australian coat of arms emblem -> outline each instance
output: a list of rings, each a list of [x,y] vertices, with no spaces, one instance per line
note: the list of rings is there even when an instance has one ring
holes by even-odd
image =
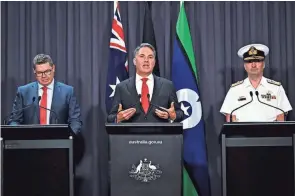
[[[160,169],[160,168],[159,164],[154,164],[146,158],[143,159],[145,160],[140,160],[138,165],[133,164],[132,167],[132,168],[129,172],[129,176],[134,179],[143,182],[149,182],[157,179],[161,177],[162,172]]]

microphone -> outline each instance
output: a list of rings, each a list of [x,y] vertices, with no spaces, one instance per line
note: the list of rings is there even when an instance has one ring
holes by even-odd
[[[139,102],[140,104],[141,94],[138,94],[139,101],[138,99],[135,103],[135,104],[132,105],[128,108],[131,108],[135,107]],[[117,114],[121,112],[122,111],[124,110],[121,110],[117,112],[115,119],[115,124],[117,121]]]
[[[160,106],[157,105],[152,103],[150,100],[150,94],[147,94],[148,100],[150,105],[151,105],[162,111],[167,113],[168,115],[168,121],[170,118],[170,116],[168,112],[160,107]]]
[[[34,103],[36,99],[36,97],[33,97],[32,99],[32,103],[22,108],[10,113],[9,115],[4,118],[3,123],[5,125],[8,123],[7,120],[10,116],[13,121],[14,119],[13,118],[15,115],[15,113],[26,109],[32,106]]]
[[[48,108],[42,107],[44,106],[39,105],[39,107],[49,111],[53,113],[54,114],[56,118],[55,119],[55,124],[58,124],[58,116],[56,112],[55,111]],[[40,102],[41,98],[41,96],[39,96],[38,99],[38,104]]]
[[[259,97],[259,93],[257,90],[255,93],[259,102],[268,106],[274,108],[283,112],[284,116],[284,122],[285,120],[285,116],[286,118],[285,113],[282,109],[281,109],[277,107],[271,105],[263,102],[261,101],[260,101]]]
[[[138,94],[139,101],[138,99],[135,104],[132,105],[128,108],[134,108],[132,107],[136,106],[139,102],[140,104],[141,94]],[[124,110],[121,110],[117,112],[117,114],[121,112],[122,111]]]
[[[251,101],[248,102],[244,104],[233,110],[230,114],[230,122],[234,122],[232,120],[232,116],[233,112],[249,104],[253,101],[253,93],[254,92],[250,91]]]
[[[135,106],[139,103],[141,103],[141,94],[138,94],[139,101],[138,99],[135,104],[132,105],[128,108],[133,108]]]

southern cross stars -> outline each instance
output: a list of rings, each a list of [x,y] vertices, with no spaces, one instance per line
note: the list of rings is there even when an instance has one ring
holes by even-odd
[[[115,91],[116,85],[117,85],[121,82],[120,81],[118,77],[116,77],[116,83],[115,85],[109,85],[112,89],[113,91],[109,97],[113,97],[115,93]]]

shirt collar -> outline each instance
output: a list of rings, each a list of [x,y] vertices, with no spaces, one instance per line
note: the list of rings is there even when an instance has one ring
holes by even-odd
[[[246,88],[247,87],[251,86],[251,83],[248,77],[244,80],[244,84]]]
[[[260,85],[265,86],[267,85],[267,79],[264,77],[262,77],[260,84]]]
[[[46,87],[49,89],[53,89],[54,85],[54,81],[55,83],[54,78],[51,83]],[[38,86],[40,90],[43,86],[44,85],[41,85],[38,81]]]
[[[146,78],[148,78],[148,81],[153,81],[154,79],[154,78],[153,74],[151,74],[147,77],[145,77]],[[140,74],[139,76],[136,72],[136,82],[137,82],[143,78],[144,78],[144,77],[140,76]]]
[[[244,84],[246,88],[247,87],[252,86],[252,85],[248,77],[244,80]],[[266,86],[267,82],[266,78],[262,76],[259,86],[262,85],[262,86]]]

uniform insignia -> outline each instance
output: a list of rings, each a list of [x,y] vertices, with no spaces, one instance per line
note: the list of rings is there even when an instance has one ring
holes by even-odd
[[[231,87],[234,87],[239,85],[243,83],[244,81],[245,80],[240,80],[242,81],[239,81],[231,85]]]
[[[268,100],[266,101],[271,101],[271,99],[276,99],[276,96],[271,94],[273,93],[270,91],[269,91],[265,94],[261,94],[261,98],[264,99]]]
[[[257,55],[257,49],[256,48],[252,46],[249,50],[248,53],[250,55]]]
[[[273,84],[279,86],[281,85],[281,83],[270,79],[267,79],[267,82],[271,84]]]

